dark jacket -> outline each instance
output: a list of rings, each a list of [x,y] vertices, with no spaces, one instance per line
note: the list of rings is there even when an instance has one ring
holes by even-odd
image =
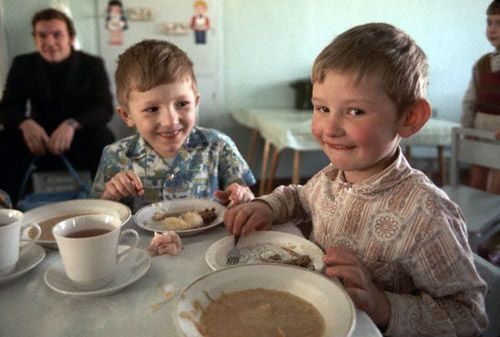
[[[82,124],[84,128],[105,128],[106,123],[113,117],[113,106],[109,80],[101,58],[78,51],[73,51],[69,61],[67,75],[60,86],[62,91],[56,95],[52,91],[47,72],[47,65],[38,52],[18,56],[14,58],[12,66],[9,72],[0,107],[0,120],[6,128],[16,128],[26,118],[27,102],[29,101],[31,108],[31,117],[43,127],[49,135],[64,119],[73,118]],[[58,97],[57,101],[52,98]]]

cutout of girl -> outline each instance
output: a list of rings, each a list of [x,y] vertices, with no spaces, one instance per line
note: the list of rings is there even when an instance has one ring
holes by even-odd
[[[194,31],[195,37],[195,44],[206,44],[206,33],[210,28],[210,20],[206,14],[208,7],[206,2],[202,0],[199,0],[194,3],[195,13],[196,14],[192,16],[190,28]]]
[[[127,29],[128,25],[126,17],[124,14],[123,6],[120,0],[111,0],[108,1],[106,21],[106,28],[109,32],[109,36],[108,43],[111,45],[123,45],[123,31]]]

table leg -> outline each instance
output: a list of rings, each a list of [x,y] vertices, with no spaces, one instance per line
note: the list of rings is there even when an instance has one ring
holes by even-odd
[[[300,174],[299,170],[300,164],[300,151],[296,150],[294,152],[294,156],[293,171],[292,184],[299,184],[300,182]]]
[[[247,162],[250,167],[253,166],[253,163],[256,145],[258,139],[259,133],[258,129],[252,129],[252,131],[250,143],[248,150],[247,157]]]
[[[268,164],[269,152],[271,144],[270,142],[266,140],[264,145],[262,161],[262,165],[260,178],[259,189],[259,196],[263,195],[265,192],[266,184],[267,170]]]
[[[266,192],[264,193],[271,193],[273,188],[273,184],[277,167],[279,159],[281,152],[276,146],[273,146],[274,150],[269,175],[267,182]]]
[[[443,186],[447,184],[446,177],[445,159],[444,156],[444,146],[442,145],[438,145],[437,148],[438,154],[439,176],[440,174],[441,183]]]

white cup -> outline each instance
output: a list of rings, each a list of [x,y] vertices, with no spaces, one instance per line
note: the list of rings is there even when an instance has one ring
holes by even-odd
[[[36,224],[25,224],[21,226],[21,220],[24,214],[20,211],[11,209],[0,209],[0,277],[10,273],[14,270],[19,259],[20,251],[24,252],[31,248],[34,241],[38,240],[41,234],[41,228]],[[28,235],[28,229],[35,228],[36,234],[34,238],[30,239]],[[27,241],[30,243],[20,248],[20,241]]]
[[[95,290],[103,287],[112,281],[116,272],[116,268],[121,259],[135,248],[139,241],[139,235],[134,229],[128,229],[121,231],[122,222],[119,218],[102,214],[100,215],[85,215],[67,219],[56,224],[52,230],[60,252],[65,272],[76,288],[83,290]],[[118,253],[119,242],[124,241],[126,235],[133,236],[133,242],[129,244],[127,248]]]

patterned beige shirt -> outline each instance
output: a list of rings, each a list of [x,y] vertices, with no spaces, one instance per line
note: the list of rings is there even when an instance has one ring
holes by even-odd
[[[391,319],[384,335],[391,336],[477,336],[487,325],[487,318],[484,307],[485,282],[480,278],[474,266],[464,221],[460,209],[420,171],[411,168],[400,151],[399,158],[385,170],[362,183],[351,185],[343,180],[343,173],[330,165],[318,173],[305,186],[295,185],[278,187],[272,194],[262,197],[273,209],[275,224],[295,219],[313,220],[312,240],[324,249],[331,246],[346,246],[354,249],[371,273],[374,281],[388,296],[391,308]]]

